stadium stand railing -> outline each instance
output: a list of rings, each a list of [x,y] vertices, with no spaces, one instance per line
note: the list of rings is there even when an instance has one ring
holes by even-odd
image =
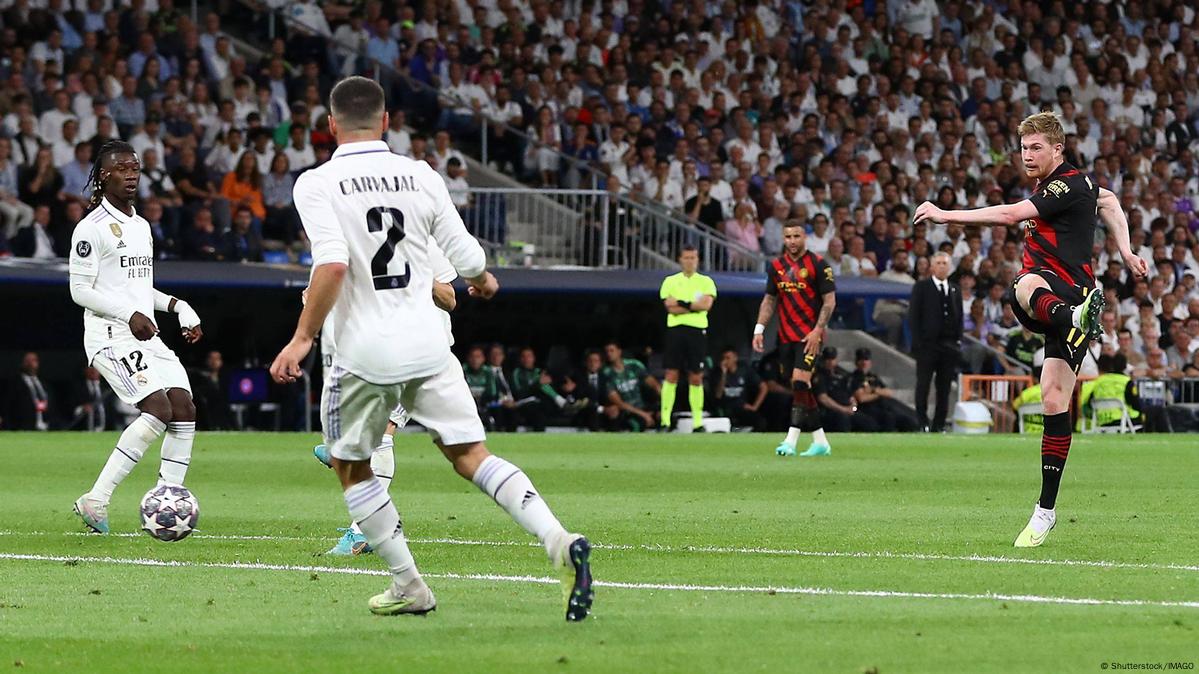
[[[554,190],[521,188],[469,188],[469,205],[461,209],[468,229],[485,245],[495,266],[615,268],[620,269],[674,269],[677,265],[675,257],[684,245],[693,245],[698,249],[703,270],[725,272],[762,272],[765,268],[765,257],[726,239],[717,233],[700,230],[678,219],[667,209],[602,190]]]
[[[1022,391],[1035,383],[1030,375],[985,375],[963,374],[959,376],[959,400],[963,402],[976,400],[985,404],[991,412],[991,432],[1010,432],[1018,420],[1011,406],[1011,401],[1018,397]]]
[[[1011,371],[1026,374],[1031,374],[1032,368],[1012,358],[1005,353],[982,341],[966,333],[963,337],[963,341],[974,345],[985,350],[989,355],[997,360]]]

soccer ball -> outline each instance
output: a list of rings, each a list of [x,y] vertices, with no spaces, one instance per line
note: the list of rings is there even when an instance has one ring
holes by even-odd
[[[161,541],[168,542],[181,540],[191,534],[197,525],[199,516],[199,502],[190,491],[181,485],[158,485],[146,493],[141,501],[140,508],[142,527],[149,535]]]

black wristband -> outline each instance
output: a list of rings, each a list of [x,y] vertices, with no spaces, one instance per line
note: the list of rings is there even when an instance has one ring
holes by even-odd
[[[676,304],[689,310],[691,310],[691,302],[688,301],[676,300]]]

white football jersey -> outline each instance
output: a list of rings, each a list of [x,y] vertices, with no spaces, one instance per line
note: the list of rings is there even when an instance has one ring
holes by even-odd
[[[153,273],[154,255],[152,234],[148,222],[137,214],[127,216],[105,199],[76,224],[73,232],[69,263],[69,274],[95,277],[95,290],[154,321],[154,300]],[[127,322],[98,315],[86,308],[84,314],[84,347],[90,361],[106,342],[117,337],[134,338]]]
[[[434,271],[433,276],[434,280],[441,283],[452,283],[459,275],[434,240],[429,241],[429,256]],[[336,345],[331,313],[323,324],[320,336],[321,350],[324,368],[331,366]],[[450,346],[454,345],[451,316],[449,312],[440,311],[443,317],[444,328]]]
[[[434,304],[431,295],[435,269],[428,244],[435,241],[457,273],[469,278],[484,273],[486,257],[482,247],[467,231],[442,179],[427,163],[391,153],[386,143],[380,140],[343,144],[328,162],[299,176],[294,191],[294,201],[312,247],[313,267],[331,263],[345,263],[349,269],[337,301],[323,327],[335,335],[332,363],[373,384],[393,384],[435,374],[444,368],[451,354],[442,313]]]

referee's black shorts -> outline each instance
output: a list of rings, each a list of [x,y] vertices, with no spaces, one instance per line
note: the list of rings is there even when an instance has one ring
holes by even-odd
[[[666,343],[664,353],[664,365],[665,369],[685,371],[689,373],[698,373],[703,372],[708,353],[706,329],[687,326],[667,327]]]
[[[1067,361],[1074,372],[1078,372],[1086,354],[1089,341],[1082,330],[1073,329],[1062,335],[1057,328],[1043,322],[1028,314],[1015,299],[1015,287],[1024,276],[1034,274],[1046,281],[1051,292],[1069,305],[1077,305],[1083,302],[1089,290],[1071,283],[1051,272],[1034,270],[1022,273],[1013,280],[1011,302],[1014,314],[1020,323],[1030,331],[1045,336],[1045,358],[1056,358]]]

